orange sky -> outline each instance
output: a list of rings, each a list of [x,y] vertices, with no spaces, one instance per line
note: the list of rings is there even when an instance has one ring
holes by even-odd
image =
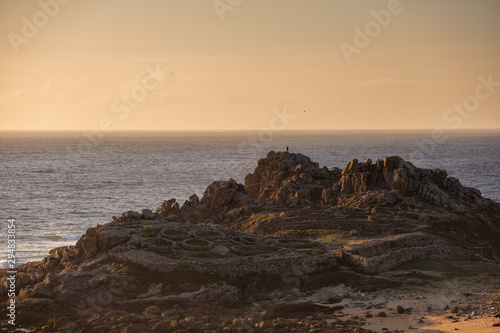
[[[0,130],[198,130],[268,128],[277,110],[283,110],[295,116],[286,125],[286,129],[500,128],[500,0],[360,0],[356,1],[330,0],[54,0],[27,1],[7,0],[0,2],[0,124]]]

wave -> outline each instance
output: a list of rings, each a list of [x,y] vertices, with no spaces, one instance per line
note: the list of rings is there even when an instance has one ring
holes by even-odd
[[[71,241],[78,240],[81,236],[82,235],[68,234],[62,234],[58,235],[44,235],[43,237],[46,239],[53,241]]]
[[[80,235],[68,235],[64,234],[59,236],[64,240],[69,241],[73,240],[77,240],[82,236]]]

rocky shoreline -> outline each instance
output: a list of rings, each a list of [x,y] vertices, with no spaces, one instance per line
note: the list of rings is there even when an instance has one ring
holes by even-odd
[[[500,322],[499,294],[500,278],[500,204],[482,197],[478,190],[465,187],[443,170],[418,168],[399,157],[388,157],[374,162],[353,160],[344,169],[321,167],[304,155],[271,151],[241,185],[232,179],[214,182],[207,187],[201,199],[195,193],[181,205],[174,199],[166,200],[156,210],[130,211],[113,218],[111,222],[91,228],[72,246],[56,248],[42,261],[17,266],[16,287],[17,327],[32,332],[279,332],[430,332],[439,320],[452,322],[466,331],[469,324],[491,319],[484,333]],[[3,318],[7,318],[8,291],[7,270],[0,270],[0,293]],[[15,330],[5,320],[2,325],[2,330]],[[446,297],[452,289],[461,292]]]

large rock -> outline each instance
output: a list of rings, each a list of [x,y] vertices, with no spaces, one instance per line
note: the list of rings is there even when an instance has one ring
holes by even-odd
[[[238,208],[250,203],[250,199],[243,185],[238,183],[232,179],[225,181],[216,181],[209,185],[204,192],[203,197],[200,202],[204,205],[213,210],[217,210],[229,206],[233,208]]]
[[[130,239],[130,235],[122,231],[114,229],[105,230],[97,234],[97,246],[99,250],[104,250],[109,249],[115,246],[125,242]]]
[[[236,218],[245,213],[249,213],[252,211],[250,198],[246,192],[244,186],[231,179],[224,181],[216,181],[207,186],[201,199],[195,194],[191,195],[181,206],[176,202],[176,199],[170,199],[157,208],[157,215],[160,217],[165,217],[169,220],[175,220],[192,223],[204,223],[219,222],[227,218]],[[237,210],[238,214],[233,213]]]
[[[300,154],[294,154],[286,152],[276,152],[272,151],[263,159],[259,160],[258,165],[254,172],[245,176],[245,188],[251,199],[258,200],[262,200],[269,204],[286,205],[286,204],[294,206],[320,202],[323,192],[326,188],[331,187],[341,176],[335,171],[329,170],[325,167],[321,168],[307,156]]]
[[[144,219],[151,220],[155,219],[156,217],[156,215],[149,209],[144,209],[143,211],[142,209],[141,215]]]
[[[76,247],[81,250],[85,256],[93,256],[97,253],[98,249],[97,244],[97,235],[96,228],[91,228],[87,229],[86,234],[79,239],[76,244]]]
[[[385,205],[393,205],[399,202],[403,202],[410,205],[414,205],[414,200],[409,198],[414,198],[430,204],[443,207],[456,212],[463,212],[465,208],[462,201],[467,200],[475,202],[481,201],[480,192],[474,189],[463,187],[458,180],[452,177],[448,177],[446,171],[438,169],[425,169],[417,168],[411,163],[398,156],[375,160],[375,164],[369,159],[361,163],[354,159],[343,169],[339,184],[335,185],[332,190],[344,195],[344,199],[350,195],[363,195],[365,202],[373,201]],[[364,195],[376,193],[375,201]]]
[[[180,221],[191,223],[204,223],[219,222],[227,218],[234,218],[238,217],[244,212],[251,213],[251,207],[250,209],[251,200],[245,191],[244,186],[231,179],[224,181],[216,181],[208,185],[201,200],[196,194],[191,195],[179,209],[168,208],[172,201],[166,203],[162,206],[158,207],[158,212],[165,216],[165,214],[170,216],[174,213],[179,216]],[[235,210],[240,213],[234,214]]]
[[[78,251],[82,257],[93,257],[100,251],[106,250],[125,242],[130,239],[130,235],[122,231],[115,229],[103,229],[89,228],[84,236],[81,237],[77,242],[75,246],[76,250],[75,252]],[[47,258],[49,260],[54,258],[54,254],[53,254]]]
[[[157,214],[162,217],[165,217],[175,212],[175,210],[179,209],[179,204],[177,203],[175,198],[173,198],[163,202],[162,205],[157,208]]]

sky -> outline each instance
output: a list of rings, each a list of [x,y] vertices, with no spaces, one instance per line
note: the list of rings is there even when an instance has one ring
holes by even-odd
[[[318,129],[500,129],[500,1],[494,0],[216,0],[1,0],[0,8],[0,130],[67,130],[90,131],[137,130],[236,130],[276,128],[293,130]]]

